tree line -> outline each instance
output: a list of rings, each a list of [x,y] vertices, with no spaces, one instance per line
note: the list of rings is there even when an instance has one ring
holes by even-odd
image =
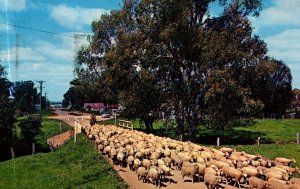
[[[202,125],[220,130],[246,124],[254,117],[267,117],[271,114],[281,117],[290,106],[293,95],[291,86],[292,78],[289,67],[282,61],[269,57],[266,43],[253,33],[253,28],[248,16],[258,16],[262,5],[261,0],[183,0],[179,1],[167,0],[124,0],[121,8],[105,15],[92,23],[93,35],[89,37],[90,44],[79,51],[77,55],[77,65],[74,70],[77,76],[70,84],[71,86],[64,96],[63,104],[78,108],[82,107],[84,102],[118,102],[126,108],[124,113],[126,117],[137,117],[144,121],[148,131],[153,130],[152,123],[163,111],[166,118],[173,114],[176,122],[176,135],[181,138],[186,133],[189,140],[193,140],[198,126]],[[213,14],[213,10],[221,10],[218,15]]]
[[[35,137],[41,133],[41,118],[32,115],[36,113],[35,104],[39,104],[40,94],[38,94],[33,82],[31,81],[22,81],[11,83],[6,77],[6,73],[3,66],[0,64],[0,153],[0,161],[11,159],[13,152],[10,150],[13,150],[15,156],[20,156],[30,154],[32,142],[36,141]],[[17,122],[18,117],[19,118],[23,116],[26,116],[21,121]],[[45,99],[42,100],[45,102]]]

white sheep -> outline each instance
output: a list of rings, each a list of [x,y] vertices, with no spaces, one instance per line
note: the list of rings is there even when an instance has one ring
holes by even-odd
[[[148,179],[151,179],[152,183],[153,183],[157,186],[160,186],[161,185],[160,180],[160,175],[159,171],[155,168],[150,168],[147,175]]]
[[[137,170],[138,180],[141,180],[142,178],[142,182],[146,182],[147,178],[148,171],[144,168],[146,167],[139,167]]]

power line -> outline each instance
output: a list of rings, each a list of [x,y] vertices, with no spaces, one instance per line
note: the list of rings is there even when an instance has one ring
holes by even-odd
[[[1,24],[14,27],[20,28],[33,31],[41,32],[53,35],[57,35],[65,37],[75,38],[74,36],[70,35],[63,34],[55,32],[49,31],[38,29],[33,28],[29,27],[23,26],[12,24],[0,22]],[[85,38],[80,38],[83,39],[87,39]]]

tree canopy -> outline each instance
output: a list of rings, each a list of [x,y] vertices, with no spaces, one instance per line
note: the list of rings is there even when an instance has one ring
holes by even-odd
[[[93,77],[93,84],[98,92],[99,96],[108,96],[124,105],[128,116],[138,116],[144,121],[149,131],[151,129],[152,119],[158,116],[163,107],[174,110],[177,126],[177,136],[181,136],[188,129],[188,138],[192,140],[198,125],[202,123],[207,126],[219,129],[232,127],[235,120],[249,119],[255,116],[260,116],[261,112],[283,114],[290,101],[291,75],[289,68],[281,61],[268,57],[266,44],[257,36],[253,35],[251,25],[248,16],[258,16],[261,6],[261,0],[190,0],[179,1],[167,0],[126,0],[121,9],[102,16],[100,20],[92,22],[92,29],[94,34],[90,39],[90,46],[81,50],[78,54],[78,63],[82,68],[77,70],[79,83],[85,81],[79,76]],[[211,16],[211,10],[216,7],[222,10],[219,15]],[[82,92],[86,95],[92,87],[84,84]]]

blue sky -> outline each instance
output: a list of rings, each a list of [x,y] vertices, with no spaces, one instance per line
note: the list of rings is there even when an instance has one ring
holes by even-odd
[[[118,9],[121,0],[91,0],[87,1],[79,0],[0,0],[0,50],[1,64],[5,66],[8,73],[8,77],[11,81],[22,80],[31,80],[33,81],[42,80],[46,81],[44,90],[51,101],[62,101],[64,93],[69,89],[69,83],[73,77],[74,43],[74,34],[91,34],[90,23],[94,20],[99,19],[101,14],[107,13],[111,10]],[[269,51],[268,54],[274,58],[282,60],[289,65],[292,71],[293,79],[293,88],[300,88],[300,10],[300,0],[264,0],[260,17],[251,18],[254,28],[254,33],[259,36],[267,43]],[[60,35],[50,34],[5,25],[2,23],[7,23],[24,27],[53,32]],[[16,34],[19,34],[19,43],[18,54],[19,63],[16,72]],[[80,45],[87,43],[86,40],[80,39],[75,41]]]

